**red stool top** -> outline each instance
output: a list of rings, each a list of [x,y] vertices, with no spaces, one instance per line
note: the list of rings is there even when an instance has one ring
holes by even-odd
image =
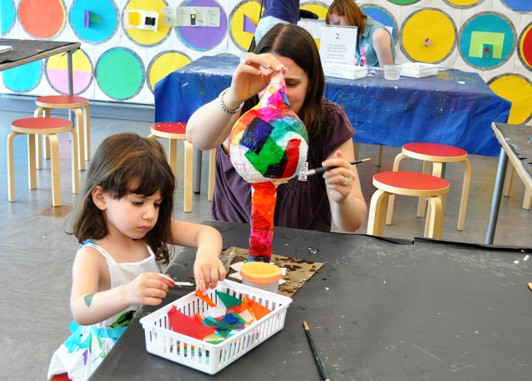
[[[415,172],[403,171],[384,171],[386,172],[381,172],[374,175],[373,180],[374,185],[378,186],[375,182],[386,185],[391,187],[415,191],[436,191],[445,189],[449,187],[449,183],[447,180],[427,174]]]
[[[28,130],[30,129],[35,130],[46,130],[59,129],[64,130],[72,127],[72,122],[66,119],[59,118],[53,117],[34,117],[30,118],[26,118],[15,120],[11,122],[12,129],[17,130],[23,129]]]
[[[46,105],[73,105],[71,106],[82,105],[88,103],[88,99],[86,98],[74,95],[50,95],[48,96],[41,96],[36,99],[36,103],[38,106],[42,106],[46,107]]]
[[[402,148],[410,152],[419,154],[424,155],[436,156],[441,157],[456,157],[467,156],[467,151],[457,147],[453,146],[435,143],[421,142],[406,143]]]
[[[159,122],[161,123],[156,123],[151,127],[152,131],[163,132],[161,133],[172,134],[186,134],[186,129],[187,123],[185,122]]]

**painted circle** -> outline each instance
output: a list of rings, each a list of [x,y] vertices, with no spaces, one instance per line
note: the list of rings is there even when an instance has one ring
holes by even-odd
[[[381,7],[373,5],[369,5],[365,6],[361,6],[362,11],[370,17],[381,23],[387,27],[392,28],[392,36],[395,41],[397,38],[397,21],[389,11]]]
[[[220,8],[220,27],[195,27],[191,26],[181,27],[176,27],[177,34],[181,41],[189,48],[198,51],[206,51],[214,48],[220,44],[224,39],[227,33],[228,26],[227,23],[227,16],[222,6],[217,2],[213,0],[186,0],[180,6],[212,7],[216,7]]]
[[[136,53],[129,49],[123,48],[113,48],[103,53],[99,58],[96,64],[95,74],[98,85],[103,92],[112,99],[125,100],[132,98],[141,91],[144,81],[144,66],[140,58]]]
[[[421,0],[387,0],[390,2],[399,5],[410,5],[418,2]]]
[[[8,69],[2,72],[2,79],[5,87],[14,92],[28,92],[36,88],[41,81],[43,71],[41,61],[38,60],[24,65]]]
[[[504,15],[488,12],[482,12],[472,17],[464,23],[460,32],[459,45],[459,50],[460,54],[466,63],[475,68],[481,70],[486,70],[493,69],[501,65],[509,59],[515,49],[516,39],[516,34],[514,26]]]
[[[529,12],[532,11],[532,2],[529,0],[501,0],[501,2],[509,8],[515,11],[525,12]]]
[[[482,3],[485,0],[444,0],[446,3],[453,7],[458,8],[468,8],[473,7]]]
[[[409,17],[404,20],[399,39],[402,52],[412,61],[431,63],[437,63],[442,61],[451,54],[456,42],[456,28],[452,19],[445,13],[440,10],[431,8],[426,8],[419,11],[413,12]]]
[[[235,6],[229,17],[230,23],[229,32],[232,40],[242,51],[247,51],[253,38],[255,29],[258,23],[260,16],[260,4],[252,0],[245,0]]]
[[[50,57],[46,62],[46,68],[45,72],[47,80],[50,86],[58,92],[64,94],[68,94],[68,70],[67,55],[60,54]],[[92,63],[85,51],[79,49],[72,55],[73,87],[73,94],[80,94],[88,88],[92,81],[92,76],[93,68]]]
[[[75,0],[71,7],[69,16],[70,24],[74,32],[82,41],[90,43],[100,43],[109,40],[115,34],[118,29],[119,12],[112,0]]]
[[[526,26],[521,35],[519,39],[518,48],[518,54],[519,58],[523,64],[527,69],[532,70],[532,22]]]
[[[300,9],[306,10],[312,12],[318,16],[320,20],[325,20],[326,15],[328,10],[328,5],[322,2],[317,1],[314,1],[310,2],[302,2],[300,6]]]
[[[4,35],[10,32],[15,24],[16,18],[16,8],[13,0],[0,0],[0,35]]]
[[[495,77],[488,82],[488,84],[493,91],[495,93],[501,97],[506,99],[512,103],[512,104],[508,121],[509,124],[522,124],[526,123],[532,119],[532,82],[525,77],[518,74],[504,74]]]
[[[162,9],[168,5],[162,0],[129,0],[124,9],[122,19],[122,23],[126,36],[134,42],[142,46],[153,46],[159,44],[167,38],[171,29],[171,27],[163,25],[162,20]],[[156,31],[131,28],[126,29],[125,26],[124,19],[126,16],[125,10],[142,10],[158,12],[159,16],[157,22],[157,29]]]
[[[154,91],[155,84],[160,80],[174,71],[179,69],[184,66],[188,65],[192,60],[186,54],[176,51],[166,51],[160,53],[153,58],[148,67],[148,84],[150,91]]]
[[[19,20],[24,30],[33,37],[41,39],[46,39],[51,38],[59,34],[65,26],[66,16],[66,8],[62,0],[51,0],[47,1],[37,0],[21,0],[18,10],[18,14]]]

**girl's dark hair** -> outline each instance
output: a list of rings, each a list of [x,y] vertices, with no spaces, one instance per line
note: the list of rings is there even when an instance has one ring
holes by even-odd
[[[154,252],[157,260],[165,264],[169,261],[170,253],[167,245],[171,238],[171,221],[173,213],[173,196],[175,188],[175,178],[167,161],[164,149],[159,142],[154,139],[145,138],[133,133],[122,133],[110,136],[103,141],[95,153],[87,173],[87,181],[75,211],[72,230],[69,234],[74,234],[81,244],[89,239],[100,239],[106,236],[108,232],[104,213],[93,203],[92,190],[97,186],[101,186],[105,192],[110,192],[114,198],[119,199],[129,194],[135,194],[150,196],[160,190],[162,200],[156,225],[146,235],[144,239]]]
[[[258,54],[265,53],[272,53],[293,60],[300,68],[304,70],[308,77],[309,83],[304,102],[298,115],[305,125],[309,134],[310,139],[316,136],[321,128],[324,113],[323,100],[323,95],[325,88],[325,79],[318,50],[315,42],[312,36],[304,29],[294,24],[277,24],[269,30],[256,46],[254,53]],[[256,105],[259,100],[257,95],[246,103],[244,111]]]
[[[362,35],[365,29],[366,22],[367,16],[355,2],[354,0],[334,0],[330,6],[326,15],[326,23],[330,24],[330,14],[336,14],[337,16],[344,17],[348,25],[358,27],[358,39]]]

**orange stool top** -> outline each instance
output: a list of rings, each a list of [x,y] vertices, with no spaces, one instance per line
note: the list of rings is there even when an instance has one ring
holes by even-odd
[[[434,176],[422,173],[405,171],[386,171],[375,174],[373,178],[373,185],[386,191],[390,191],[393,193],[403,194],[405,190],[413,192],[412,195],[416,192],[420,192],[424,193],[433,191],[438,194],[441,193],[447,193],[443,191],[449,188],[449,183],[447,180]],[[393,187],[400,191],[394,193]]]
[[[66,119],[51,117],[44,117],[42,118],[24,118],[12,121],[11,124],[13,130],[17,132],[26,133],[32,133],[28,130],[39,130],[38,134],[39,133],[47,133],[47,131],[53,132],[54,129],[56,133],[60,131],[56,130],[62,130],[68,129],[72,127],[72,122]]]
[[[435,143],[417,142],[404,144],[402,148],[405,154],[416,154],[429,156],[443,158],[463,158],[467,157],[467,151],[457,147],[441,144]]]
[[[85,107],[88,103],[88,99],[86,98],[74,95],[50,95],[48,96],[41,96],[36,99],[36,105],[40,107],[55,107],[59,108],[80,107]]]

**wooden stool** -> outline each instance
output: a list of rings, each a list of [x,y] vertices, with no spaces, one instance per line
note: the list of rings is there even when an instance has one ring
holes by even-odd
[[[464,162],[465,168],[457,228],[461,232],[464,228],[468,199],[471,175],[471,165],[467,157],[467,152],[460,148],[447,145],[432,143],[409,143],[402,146],[402,152],[397,155],[394,161],[393,167],[393,171],[398,171],[401,160],[407,157],[417,159],[423,161],[423,173],[429,173],[431,162],[432,164],[432,176],[442,177],[443,163]],[[390,196],[386,221],[387,225],[391,226],[394,202],[394,196]],[[426,203],[424,199],[420,199],[418,205],[417,217],[424,217]]]
[[[151,128],[151,133],[149,137],[169,138],[168,160],[175,177],[177,162],[177,140],[183,140],[185,149],[184,158],[184,212],[192,212],[193,178],[193,146],[186,139],[186,122],[163,122],[154,124]],[[210,159],[209,173],[208,194],[207,196],[209,201],[212,201],[214,189],[215,161],[215,149],[210,150],[209,161]]]
[[[393,195],[400,195],[418,197],[426,198],[429,203],[429,209],[426,220],[424,236],[430,238],[440,238],[443,224],[445,203],[445,196],[449,189],[449,183],[447,180],[427,174],[414,172],[398,171],[388,171],[375,174],[373,178],[373,184],[377,189],[371,199],[368,222],[367,234],[379,236],[383,235],[389,197]]]
[[[28,177],[30,189],[36,189],[37,185],[36,178],[36,143],[39,139],[39,135],[46,135],[50,143],[51,153],[52,189],[52,205],[56,207],[61,205],[60,180],[59,153],[59,144],[57,134],[63,132],[71,132],[71,138],[72,180],[72,192],[77,195],[79,187],[78,166],[78,142],[76,132],[73,128],[72,124],[69,120],[50,117],[43,117],[41,118],[27,118],[15,120],[11,124],[12,131],[8,136],[7,147],[8,155],[8,200],[13,203],[15,199],[14,164],[14,150],[13,143],[14,139],[17,135],[26,134],[28,137]]]
[[[41,96],[36,99],[36,103],[37,107],[34,113],[34,117],[49,117],[52,109],[67,109],[73,111],[76,115],[76,126],[78,137],[79,170],[85,170],[85,160],[90,160],[90,117],[89,102],[87,98],[73,95],[53,95],[49,96]],[[40,140],[37,147],[38,156],[37,159],[37,168],[41,168],[40,149]],[[49,157],[46,145],[45,150],[44,157],[47,158]]]

